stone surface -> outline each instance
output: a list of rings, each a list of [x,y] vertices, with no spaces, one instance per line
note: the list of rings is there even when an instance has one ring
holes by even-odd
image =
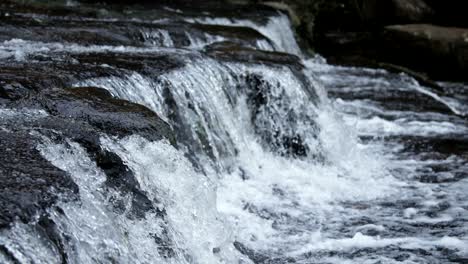
[[[441,16],[445,9],[439,4],[435,4],[431,1],[413,0],[409,1],[391,0],[380,1],[372,0],[361,0],[359,1],[331,1],[321,4],[315,19],[314,35],[313,40],[316,51],[325,56],[329,62],[337,64],[377,67],[389,63],[409,68],[409,72],[414,71],[418,75],[422,73],[435,80],[453,80],[466,81],[468,76],[466,72],[467,56],[465,36],[465,29],[450,27],[443,27],[430,24],[424,24],[404,25],[408,23],[434,23],[451,25],[455,24],[447,17]],[[448,3],[445,8],[454,9],[457,5]],[[403,26],[393,26],[399,24],[404,24]]]
[[[68,174],[58,169],[42,157],[36,147],[42,142],[40,135],[44,135],[59,143],[64,142],[66,138],[81,144],[88,152],[88,154],[107,175],[107,187],[117,190],[132,197],[132,206],[128,217],[144,217],[144,213],[149,210],[155,210],[135,179],[132,173],[118,156],[100,147],[100,138],[103,133],[120,137],[138,134],[150,140],[166,139],[175,144],[173,134],[169,126],[165,123],[154,113],[145,107],[122,100],[114,99],[105,89],[90,87],[84,87],[65,90],[56,89],[50,90],[45,90],[21,101],[22,108],[7,110],[12,113],[21,112],[26,105],[29,109],[43,109],[49,114],[36,118],[29,118],[21,116],[2,117],[0,121],[0,143],[2,151],[0,158],[0,177],[1,184],[0,201],[2,211],[0,219],[0,227],[8,226],[13,220],[18,219],[24,222],[30,222],[36,217],[45,214],[45,210],[54,204],[59,196],[62,201],[69,199],[76,199],[77,187],[71,179]],[[119,206],[118,201],[114,200],[117,210]]]
[[[258,50],[243,46],[230,42],[219,42],[211,45],[205,48],[205,53],[215,58],[223,60],[257,64],[260,63],[274,65],[285,65],[296,68],[300,69],[304,68],[297,56],[286,53],[280,52],[275,52]]]
[[[439,79],[454,78],[462,80],[467,78],[468,74],[468,29],[435,26],[426,24],[411,24],[407,25],[402,25],[386,26],[383,38],[383,47],[386,52],[383,57],[389,61],[410,67],[428,73],[435,78]]]
[[[46,90],[35,96],[33,100],[42,106],[53,116],[84,121],[99,130],[108,134],[122,137],[134,134],[139,134],[150,140],[159,140],[165,138],[174,143],[172,132],[168,124],[163,121],[153,112],[146,107],[123,100],[113,98],[107,90],[101,88],[91,87],[82,87],[78,88]]]
[[[77,198],[78,188],[69,176],[63,171],[54,166],[44,159],[36,148],[37,141],[38,139],[23,131],[6,131],[0,130],[0,147],[2,150],[0,156],[0,229],[6,227],[15,220],[17,220],[28,223],[33,220],[36,216],[44,214],[46,209],[54,203],[59,196],[72,200]]]

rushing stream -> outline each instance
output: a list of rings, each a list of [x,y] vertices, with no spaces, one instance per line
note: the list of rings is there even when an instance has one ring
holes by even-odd
[[[445,94],[419,85],[412,77],[383,70],[332,66],[319,56],[310,59],[301,53],[286,15],[276,12],[261,21],[189,14],[168,8],[165,12],[174,12],[182,17],[177,20],[164,19],[151,21],[92,18],[73,22],[75,17],[36,16],[47,32],[55,32],[54,23],[62,23],[68,32],[95,32],[99,26],[109,28],[115,35],[98,34],[122,41],[115,45],[104,40],[94,43],[57,33],[48,40],[46,34],[35,37],[33,28],[24,38],[14,37],[0,42],[0,58],[3,64],[27,68],[44,61],[56,63],[50,68],[66,78],[67,89],[98,86],[110,92],[114,97],[145,106],[169,124],[175,137],[156,140],[140,133],[113,134],[112,127],[100,122],[96,145],[115,160],[120,160],[132,179],[121,185],[108,186],[113,169],[101,166],[91,147],[79,143],[80,137],[72,138],[56,126],[38,125],[53,119],[63,108],[56,103],[17,104],[0,102],[0,128],[3,134],[18,131],[38,140],[34,145],[42,158],[67,175],[76,185],[78,198],[70,198],[51,187],[58,197],[45,211],[26,220],[19,217],[0,229],[0,263],[365,263],[466,263],[468,259],[468,157],[467,89],[457,84],[442,83],[452,92]],[[256,37],[252,40],[215,31],[245,30]],[[80,111],[80,106],[69,104],[64,106]],[[137,38],[126,38],[135,32],[140,32]],[[52,81],[45,85],[56,85],[61,81]],[[92,119],[79,112],[79,118]],[[18,19],[24,19],[25,14],[18,14]],[[49,96],[47,90],[40,96]]]

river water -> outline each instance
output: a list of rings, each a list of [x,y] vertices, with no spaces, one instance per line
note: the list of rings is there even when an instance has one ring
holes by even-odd
[[[62,263],[64,251],[68,263],[461,263],[468,261],[468,134],[466,89],[457,84],[442,83],[453,92],[444,94],[422,86],[408,76],[383,70],[334,66],[319,56],[309,58],[302,54],[296,42],[287,17],[279,13],[263,24],[243,19],[190,17],[183,20],[187,23],[249,27],[263,34],[269,41],[262,40],[250,48],[290,53],[298,56],[301,66],[217,59],[202,52],[205,46],[225,39],[209,36],[200,38],[181,49],[166,30],[144,35],[151,40],[146,47],[133,46],[87,45],[17,39],[0,43],[1,60],[28,61],[34,55],[72,54],[118,52],[128,54],[150,53],[176,55],[183,61],[183,66],[155,75],[132,71],[110,76],[86,78],[74,81],[73,87],[94,86],[105,88],[116,97],[147,106],[172,126],[178,142],[175,148],[167,141],[150,141],[136,134],[119,139],[102,133],[100,140],[101,147],[119,156],[133,173],[142,190],[157,207],[166,212],[167,218],[161,219],[155,212],[147,212],[143,218],[131,219],[117,212],[109,205],[116,196],[126,199],[124,194],[103,188],[106,176],[81,145],[71,140],[59,144],[45,135],[37,148],[42,156],[58,168],[68,173],[79,188],[80,201],[60,201],[47,211],[63,236],[62,249],[55,247],[32,228],[32,223],[16,222],[0,232],[0,263]],[[19,117],[21,112],[5,108],[0,110],[3,119]],[[44,118],[45,113],[33,110],[27,113],[28,118]]]

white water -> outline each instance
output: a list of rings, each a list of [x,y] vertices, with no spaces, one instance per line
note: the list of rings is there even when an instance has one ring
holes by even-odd
[[[311,244],[309,250],[320,250],[323,246],[333,250],[349,251],[354,248],[374,248],[397,246],[400,251],[421,250],[436,252],[441,248],[451,249],[458,253],[462,258],[468,256],[468,237],[466,233],[468,212],[466,208],[466,190],[468,183],[465,177],[468,170],[466,159],[452,152],[447,157],[431,154],[431,149],[418,153],[406,153],[404,141],[384,141],[387,137],[414,136],[425,138],[443,138],[448,136],[464,138],[468,132],[466,124],[462,119],[445,114],[427,111],[414,112],[407,110],[390,110],[371,99],[366,100],[346,98],[347,96],[365,90],[384,90],[388,93],[397,90],[409,91],[414,90],[430,96],[456,113],[452,105],[448,105],[446,100],[442,100],[437,96],[407,77],[400,81],[400,76],[394,76],[381,70],[335,67],[322,63],[309,64],[332,93],[338,91],[338,96],[344,95],[345,99],[337,98],[333,99],[336,109],[342,113],[345,122],[350,128],[354,128],[358,135],[367,137],[371,136],[374,140],[366,144],[368,148],[379,150],[386,159],[387,168],[396,177],[401,180],[401,187],[397,189],[400,195],[387,197],[386,203],[394,201],[397,208],[402,207],[402,211],[396,210],[385,216],[386,207],[349,209],[371,216],[372,222],[379,222],[383,224],[373,233],[386,234],[386,237],[364,235],[358,232],[351,237],[325,241],[316,245]],[[412,255],[406,260],[408,263],[449,262],[442,259],[443,253],[439,258],[425,257]],[[449,182],[440,184],[419,182],[423,174],[428,179]],[[457,222],[462,224],[452,229],[460,232],[451,233],[442,226]],[[352,262],[369,263],[369,258],[362,257]],[[385,263],[395,263],[395,259],[379,257]],[[343,259],[332,258],[328,261],[348,263]],[[451,204],[447,209],[436,209],[446,204]],[[448,168],[438,172],[437,167]],[[399,234],[398,229],[407,230]],[[390,230],[385,232],[386,225]],[[405,201],[410,204],[404,206]],[[462,177],[461,181],[456,179]]]
[[[169,106],[164,104],[164,89],[169,88],[177,104],[184,125],[196,139],[191,143],[202,145],[199,133],[206,135],[209,146],[213,153],[216,162],[220,162],[219,167],[231,166],[223,159],[231,159],[236,151],[243,149],[253,141],[258,141],[255,137],[251,121],[250,110],[247,105],[245,91],[240,90],[239,86],[246,85],[243,79],[249,74],[257,74],[273,88],[268,95],[271,101],[258,115],[258,119],[262,126],[262,130],[270,130],[278,129],[286,133],[294,129],[306,139],[313,150],[313,145],[319,143],[313,137],[317,131],[310,125],[316,119],[317,108],[311,101],[322,100],[318,98],[311,98],[303,85],[288,68],[282,67],[277,69],[264,66],[250,66],[234,63],[221,63],[214,60],[205,58],[191,61],[182,69],[160,76],[156,83],[137,74],[121,78],[117,77],[92,79],[75,84],[75,86],[99,86],[107,89],[115,96],[145,105],[161,115],[163,119],[168,120]],[[297,120],[290,122],[282,119],[289,115],[293,115]]]
[[[299,262],[309,262],[307,254],[326,251],[339,252],[395,246],[401,250],[418,249],[430,251],[441,247],[454,250],[463,256],[467,254],[467,237],[463,237],[401,234],[397,233],[384,237],[361,234],[362,230],[386,234],[386,226],[400,221],[398,217],[385,219],[385,213],[405,215],[411,219],[405,221],[412,224],[445,222],[466,217],[466,209],[457,208],[435,218],[421,216],[418,212],[408,213],[412,208],[406,208],[402,211],[362,212],[358,209],[346,207],[346,203],[371,204],[375,201],[394,201],[403,192],[407,198],[412,196],[431,201],[423,211],[441,203],[431,197],[439,192],[425,185],[406,181],[417,175],[418,171],[431,164],[440,164],[440,161],[398,160],[387,146],[380,144],[361,144],[356,136],[415,135],[424,136],[443,135],[449,133],[467,133],[466,125],[454,123],[435,113],[405,113],[425,118],[418,120],[405,118],[403,112],[383,110],[368,103],[336,101],[336,107],[343,110],[343,118],[335,114],[319,85],[312,87],[321,96],[316,107],[301,83],[286,69],[215,62],[206,58],[188,62],[184,68],[164,75],[155,83],[148,80],[148,85],[142,85],[137,75],[119,78],[89,80],[76,85],[99,85],[109,90],[115,95],[128,100],[145,104],[167,118],[168,109],[157,103],[163,101],[161,83],[169,84],[185,125],[195,135],[200,126],[206,131],[209,144],[214,150],[216,169],[211,169],[206,159],[202,161],[208,176],[217,186],[217,210],[227,216],[234,235],[233,239],[270,258],[289,256]],[[243,83],[238,78],[248,73],[257,73],[270,85],[270,104],[259,114],[268,116],[267,122],[261,124],[269,130],[276,129],[287,131],[291,127],[305,137],[310,149],[318,150],[325,156],[325,161],[313,159],[294,159],[278,155],[265,148],[252,125],[250,107],[246,100],[246,95],[235,88]],[[335,70],[322,63],[306,62],[310,84],[317,84],[312,74],[318,75],[326,83],[353,83],[359,89],[360,84],[367,88],[368,83],[392,87],[392,80],[356,78],[352,80],[345,80],[324,74],[322,69]],[[362,217],[366,215],[382,217],[383,223],[375,228],[368,224],[353,226],[354,230],[343,236],[329,226],[346,226],[355,217]],[[402,118],[390,121],[377,117],[365,118],[349,110],[349,106],[397,115]],[[341,263],[345,259],[316,255],[313,259]],[[423,91],[414,83],[410,82],[407,88],[396,87],[400,89],[414,89],[441,100],[433,95]],[[301,117],[300,122],[284,120],[291,113]],[[421,262],[421,256],[410,256],[409,261]],[[462,181],[453,191],[459,193],[465,185]],[[379,260],[391,263],[391,258],[380,255]],[[353,259],[357,262],[370,261],[365,257]],[[393,170],[408,172],[405,176]],[[313,128],[312,123],[318,124],[319,129]],[[374,71],[378,74],[387,74],[383,71]],[[447,160],[448,165],[455,161]],[[134,91],[131,95],[126,90]]]
[[[51,210],[51,217],[56,222],[61,233],[72,238],[69,242],[74,248],[71,260],[74,263],[193,263],[233,263],[235,259],[243,259],[233,248],[231,231],[223,218],[216,209],[216,196],[214,183],[204,176],[195,172],[190,163],[184,156],[167,142],[149,142],[137,136],[119,140],[105,138],[101,139],[103,147],[118,154],[134,173],[139,184],[152,201],[161,201],[156,207],[167,212],[167,219],[162,219],[150,211],[146,214],[144,219],[130,219],[124,214],[115,213],[108,205],[110,200],[121,194],[107,187],[104,183],[106,178],[104,174],[87,156],[85,150],[75,143],[57,144],[47,139],[39,148],[42,154],[56,166],[68,172],[80,188],[80,202],[62,203],[58,205],[63,213]],[[171,242],[169,246],[176,252],[176,257],[167,259],[157,255],[159,245],[154,241],[154,236],[164,237],[164,230],[168,231]],[[219,253],[213,254],[213,248],[219,249]],[[17,243],[25,243],[20,237]],[[120,197],[129,202],[129,197]]]
[[[146,53],[150,52],[154,53],[161,52],[169,52],[188,53],[188,51],[183,49],[177,49],[173,48],[169,49],[157,46],[151,47],[114,46],[100,45],[90,45],[66,44],[55,42],[50,42],[48,43],[36,41],[28,41],[20,39],[11,39],[0,44],[0,58],[5,60],[12,59],[18,61],[23,61],[28,60],[30,55],[46,55],[52,53],[58,53],[62,52],[73,53],[100,53],[111,52],[134,53]]]
[[[425,136],[467,133],[464,123],[454,122],[444,114],[391,110],[365,100],[328,99],[316,76],[332,91],[337,88],[352,93],[358,90],[379,88],[414,89],[412,85],[395,87],[392,79],[347,74],[348,80],[338,73],[343,69],[314,61],[306,61],[303,72],[308,80],[304,84],[289,68],[221,62],[198,55],[196,59],[187,59],[185,66],[152,79],[137,73],[121,76],[84,80],[74,86],[93,85],[108,89],[114,96],[145,105],[190,137],[179,141],[179,151],[165,142],[150,142],[136,135],[118,140],[104,136],[100,139],[102,147],[119,155],[135,176],[140,186],[157,208],[166,209],[167,217],[164,221],[150,211],[141,219],[132,219],[116,212],[110,205],[111,198],[121,196],[120,192],[104,187],[105,175],[88,156],[83,148],[74,142],[56,143],[46,138],[38,147],[44,157],[71,175],[80,188],[80,201],[57,204],[64,213],[60,214],[53,207],[49,213],[62,233],[71,237],[66,249],[72,263],[246,263],[251,262],[232,245],[235,240],[269,260],[277,258],[278,263],[285,263],[289,258],[298,263],[330,262],[335,263],[397,263],[395,256],[398,252],[409,252],[405,263],[435,262],[438,255],[425,258],[417,254],[417,249],[430,252],[442,249],[454,250],[459,258],[468,256],[466,224],[457,225],[454,233],[442,228],[437,233],[424,226],[414,230],[414,225],[462,222],[467,220],[466,179],[454,184],[430,185],[414,180],[422,170],[428,170],[430,165],[457,165],[462,174],[468,169],[463,158],[453,155],[441,160],[397,156],[403,147],[400,143],[390,144],[380,141],[362,143],[357,136],[381,137],[406,135]],[[42,263],[58,263],[54,249],[36,235],[29,225],[17,224],[6,233],[0,234],[0,241],[20,260],[26,262],[34,257]],[[247,21],[205,20],[201,22],[252,26],[273,40],[279,50],[300,54],[293,38],[279,29],[286,27],[290,33],[289,22],[281,17],[262,27]],[[284,136],[300,135],[309,151],[308,157],[290,157],[270,147],[264,135],[277,130]],[[14,40],[1,46],[9,58],[23,59],[23,48],[28,54],[41,50],[40,44]],[[249,75],[259,76],[268,102],[254,111],[247,79]],[[168,258],[160,255],[153,234],[163,236],[164,230],[168,231],[169,246],[177,254]],[[63,51],[88,52],[84,47],[67,47],[47,43],[45,52]],[[165,103],[166,90],[170,90],[180,117],[175,124],[170,115],[175,108]],[[91,47],[95,50],[118,49],[125,52],[137,52],[141,49],[126,48]],[[360,73],[387,74],[382,71],[354,69]],[[195,155],[195,164],[203,169],[196,169],[186,156]],[[454,178],[455,170],[436,177]],[[400,118],[387,119],[377,114],[389,114]],[[448,202],[449,208],[434,212],[435,208],[442,207]],[[352,256],[360,250],[368,250],[364,254]]]
[[[146,42],[152,45],[154,45],[164,47],[174,47],[174,44],[172,39],[167,30],[157,29],[159,30],[147,31],[141,31],[141,33],[145,41]]]
[[[215,156],[214,163],[202,158],[201,163],[217,190],[216,206],[218,211],[228,217],[227,226],[234,229],[234,239],[257,251],[264,251],[273,256],[299,251],[310,244],[322,243],[321,229],[342,201],[366,201],[386,197],[394,192],[392,188],[401,184],[386,173],[384,162],[360,146],[355,137],[333,112],[325,98],[311,98],[302,83],[286,68],[274,68],[263,66],[249,66],[232,63],[223,64],[209,59],[190,61],[187,66],[159,77],[156,83],[135,74],[122,78],[93,79],[76,85],[95,85],[106,88],[116,96],[146,105],[164,116],[170,111],[162,103],[164,85],[168,83],[179,109],[184,126],[189,128],[191,134],[197,137],[197,130],[204,129]],[[303,137],[310,150],[325,156],[325,162],[313,158],[295,159],[281,156],[267,149],[252,124],[251,107],[247,102],[245,91],[238,90],[238,85],[245,85],[241,77],[249,73],[261,76],[269,85],[269,103],[257,114],[263,129],[268,130],[277,129],[286,133],[292,128]],[[299,120],[287,121],[287,116],[299,116]],[[206,203],[204,210],[214,210]],[[201,142],[196,140],[192,146]],[[317,101],[318,108],[312,101]],[[132,151],[131,156],[138,155]],[[199,152],[198,157],[204,157]]]

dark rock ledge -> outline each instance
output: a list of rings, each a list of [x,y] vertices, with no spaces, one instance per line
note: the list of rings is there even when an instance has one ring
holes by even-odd
[[[76,199],[77,187],[66,173],[53,166],[39,154],[36,146],[42,142],[39,134],[45,135],[59,142],[63,142],[67,138],[79,143],[87,150],[89,155],[106,174],[108,178],[107,182],[109,188],[116,188],[120,191],[131,195],[135,201],[130,217],[142,217],[146,211],[156,209],[151,207],[151,203],[139,187],[131,172],[118,156],[101,148],[99,144],[99,138],[104,133],[113,136],[121,137],[138,134],[150,140],[166,139],[175,144],[173,133],[170,127],[153,112],[143,106],[113,98],[105,89],[92,87],[45,90],[20,101],[16,110],[22,112],[24,108],[45,110],[49,116],[33,118],[1,118],[0,125],[3,129],[0,134],[0,142],[2,150],[0,168],[2,182],[0,196],[1,211],[0,228],[10,224],[12,220],[19,219],[25,222],[31,222],[35,216],[44,214],[46,209],[53,204],[58,196],[72,199]]]
[[[7,228],[16,221],[30,224],[46,239],[59,250],[63,262],[67,263],[69,258],[64,249],[67,239],[57,231],[55,223],[49,218],[48,213],[51,208],[60,213],[61,209],[56,205],[57,201],[67,202],[79,200],[79,190],[69,174],[54,166],[42,156],[37,148],[43,141],[42,135],[50,138],[53,142],[67,144],[67,139],[79,143],[86,151],[89,156],[106,175],[105,189],[117,191],[121,196],[108,198],[117,214],[122,214],[131,219],[143,218],[147,212],[153,212],[165,222],[166,210],[153,206],[160,201],[151,201],[139,185],[132,172],[120,157],[100,146],[100,137],[104,134],[117,137],[122,137],[137,134],[151,140],[165,139],[175,145],[174,135],[170,127],[148,108],[123,100],[113,98],[107,90],[94,87],[65,88],[46,89],[39,92],[30,92],[28,96],[16,101],[9,101],[8,106],[9,111],[21,113],[29,109],[39,109],[48,113],[37,117],[17,116],[0,118],[0,179],[0,229]],[[119,197],[129,197],[131,202],[129,209],[126,202]],[[167,244],[171,244],[171,238],[155,238],[163,241]],[[174,252],[160,252],[169,256]]]

